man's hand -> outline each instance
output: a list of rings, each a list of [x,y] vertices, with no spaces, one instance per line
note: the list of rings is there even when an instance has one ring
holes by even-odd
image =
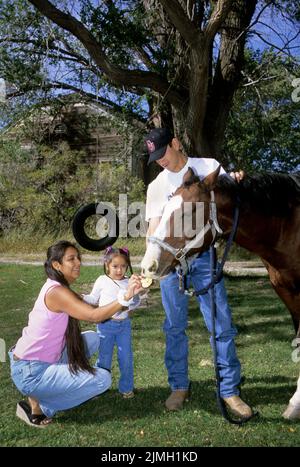
[[[237,182],[239,183],[245,176],[245,172],[242,170],[240,170],[236,172],[230,172],[230,176]]]

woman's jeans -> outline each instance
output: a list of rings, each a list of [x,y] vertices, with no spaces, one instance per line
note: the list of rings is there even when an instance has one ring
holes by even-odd
[[[100,368],[95,368],[95,375],[81,369],[77,374],[72,374],[69,368],[66,349],[64,350],[60,360],[54,364],[40,361],[14,360],[12,350],[9,353],[11,364],[11,375],[14,382],[19,391],[23,394],[30,397],[36,398],[39,402],[41,410],[47,417],[51,417],[58,411],[65,410],[77,406],[90,399],[106,391],[111,385],[111,376],[108,370]],[[99,338],[96,332],[92,331],[87,331],[82,333],[85,345],[87,357],[89,358],[98,350],[99,344]]]
[[[110,319],[97,325],[97,330],[100,338],[99,355],[97,362],[97,366],[111,370],[114,346],[117,345],[117,355],[120,372],[119,387],[119,392],[122,393],[132,392],[134,387],[133,364],[133,356],[131,338],[131,320],[129,318],[119,321]]]
[[[166,316],[163,328],[166,338],[165,364],[168,372],[168,380],[172,390],[187,389],[189,385],[188,372],[188,339],[186,332],[188,321],[188,307],[189,297],[179,291],[178,277],[176,272],[172,272],[161,281],[162,302],[164,307]],[[232,322],[231,311],[227,302],[227,296],[223,279],[215,287],[216,314],[215,325],[216,331],[217,359],[221,382],[220,386],[222,398],[239,394],[240,374],[240,364],[236,354],[234,339],[237,331]],[[190,272],[187,277],[187,286],[192,285],[196,291],[202,289],[210,283],[210,259],[209,252],[205,252],[191,263]],[[208,329],[211,333],[211,319],[210,292],[197,297],[198,303]]]

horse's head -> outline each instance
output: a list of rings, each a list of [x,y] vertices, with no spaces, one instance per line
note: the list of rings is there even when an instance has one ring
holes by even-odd
[[[165,207],[162,217],[158,226],[153,235],[149,237],[146,252],[141,264],[142,274],[149,277],[158,278],[169,273],[180,261],[179,257],[184,253],[186,257],[199,253],[208,248],[212,240],[210,216],[211,216],[210,204],[211,200],[211,192],[214,188],[220,169],[220,165],[216,170],[201,181],[190,168],[184,177],[183,183],[175,192]],[[215,225],[218,227],[216,219]]]

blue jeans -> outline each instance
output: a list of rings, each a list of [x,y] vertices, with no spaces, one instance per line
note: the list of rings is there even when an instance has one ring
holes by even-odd
[[[166,316],[163,328],[166,336],[165,364],[168,372],[168,381],[172,390],[185,389],[189,388],[188,367],[188,339],[186,332],[188,321],[188,307],[189,297],[179,292],[178,277],[176,272],[172,272],[160,281],[161,287],[162,301]],[[238,386],[240,382],[240,364],[236,354],[234,339],[237,331],[232,322],[231,311],[227,302],[227,296],[223,279],[215,287],[216,309],[216,318],[215,322],[217,351],[221,383],[220,391],[223,398],[239,394]],[[196,291],[210,284],[210,259],[209,252],[205,252],[193,261],[190,267],[190,273],[187,277],[188,287],[191,283]],[[200,295],[197,299],[207,328],[211,333],[211,322],[210,291],[204,295]]]
[[[99,355],[97,362],[97,366],[111,370],[114,346],[117,345],[117,355],[120,372],[119,386],[119,392],[124,393],[132,391],[134,387],[133,374],[133,356],[131,338],[131,321],[130,318],[118,321],[111,319],[97,325],[97,331],[100,338]]]
[[[111,375],[106,369],[96,368],[95,376],[86,371],[80,371],[76,374],[72,374],[69,369],[66,350],[62,354],[61,359],[55,364],[40,361],[18,360],[14,360],[12,350],[9,353],[11,364],[11,376],[16,386],[21,393],[27,396],[36,398],[39,402],[42,412],[48,417],[52,417],[57,411],[64,410],[77,406],[90,399],[106,391],[111,385]],[[82,333],[85,344],[86,352],[88,358],[98,350],[99,338],[96,332],[92,331],[87,331]]]

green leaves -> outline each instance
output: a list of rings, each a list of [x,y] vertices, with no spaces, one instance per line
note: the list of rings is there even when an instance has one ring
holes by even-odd
[[[292,101],[292,82],[293,78],[300,75],[300,67],[292,59],[280,56],[270,50],[263,53],[247,51],[243,83],[236,94],[234,105],[230,114],[227,128],[224,149],[227,167],[243,168],[249,171],[270,170],[290,172],[300,164],[300,105]]]
[[[75,212],[79,206],[98,200],[113,202],[117,208],[119,201],[119,194],[128,194],[128,203],[135,201],[143,201],[145,188],[143,182],[133,175],[125,158],[101,164],[97,163],[93,166],[84,162],[86,155],[78,151],[72,151],[66,143],[51,147],[44,145],[35,144],[30,151],[22,149],[19,143],[10,140],[1,143],[0,152],[0,209],[1,229],[6,233],[16,228],[59,234],[59,232],[68,230]]]
[[[36,229],[40,231],[57,232],[69,226],[74,210],[88,199],[89,193],[88,188],[91,183],[91,168],[86,165],[82,165],[81,154],[70,150],[67,145],[62,145],[55,149],[44,146],[36,147],[30,152],[21,149],[18,143],[5,142],[0,149],[0,217],[10,221],[4,223],[7,230],[17,227],[27,229]]]
[[[100,6],[94,6],[89,2],[83,2],[80,12],[81,20],[89,29],[102,47],[110,61],[124,67],[137,65],[133,52],[136,48],[144,46],[147,42],[147,32],[144,26],[143,17],[144,11],[141,2],[103,2]],[[117,6],[118,3],[123,3],[124,5],[120,7]],[[131,6],[130,3],[136,3]]]

